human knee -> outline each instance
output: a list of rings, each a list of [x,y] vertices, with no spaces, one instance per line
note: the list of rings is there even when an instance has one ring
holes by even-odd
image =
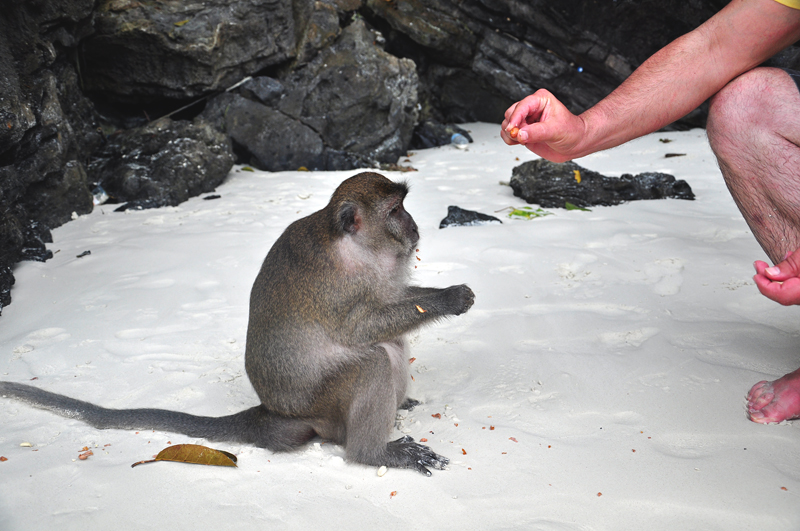
[[[708,128],[719,129],[739,126],[744,124],[749,126],[754,123],[760,122],[762,118],[770,114],[770,110],[774,107],[773,92],[769,89],[775,85],[778,80],[788,76],[782,70],[774,68],[756,68],[741,75],[731,81],[710,99]]]
[[[753,130],[762,126],[767,126],[765,119],[769,117],[774,106],[770,100],[772,94],[769,88],[775,81],[777,76],[787,76],[781,70],[773,68],[756,68],[741,75],[730,82],[711,98],[707,126],[707,133],[712,147],[717,154],[724,153],[725,149],[747,141],[746,139]]]

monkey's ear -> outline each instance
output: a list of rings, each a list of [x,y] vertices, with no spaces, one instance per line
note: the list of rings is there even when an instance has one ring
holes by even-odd
[[[361,229],[363,221],[360,210],[356,204],[348,202],[344,202],[340,207],[337,214],[336,224],[339,231],[344,234],[355,234]]]

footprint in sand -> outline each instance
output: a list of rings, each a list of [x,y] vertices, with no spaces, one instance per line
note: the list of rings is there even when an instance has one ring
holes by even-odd
[[[201,291],[210,290],[214,289],[220,286],[220,282],[216,280],[205,280],[197,283],[196,288]]]
[[[171,278],[161,278],[163,279],[150,280],[140,283],[135,286],[136,288],[147,289],[161,289],[170,287],[175,284],[175,280]]]
[[[686,459],[699,459],[715,455],[717,455],[722,445],[715,441],[708,438],[689,433],[664,433],[653,439],[653,447],[663,454],[668,456]]]
[[[124,275],[117,279],[113,284],[124,288],[143,289],[161,289],[170,287],[175,284],[175,280],[171,278],[151,279],[149,273],[145,272]]]
[[[665,258],[646,265],[643,271],[647,278],[647,281],[653,285],[653,290],[656,294],[664,296],[669,295],[674,295],[678,293],[683,282],[682,272],[684,268],[684,262],[676,258]]]
[[[218,298],[210,298],[202,301],[181,304],[181,309],[186,311],[195,312],[207,311],[219,308],[223,306],[227,302],[226,299]]]
[[[610,332],[600,334],[599,338],[601,342],[615,348],[626,347],[639,347],[647,340],[659,333],[659,328],[646,327],[640,329],[622,332]]]
[[[190,324],[186,324],[185,323],[161,327],[129,329],[121,330],[115,333],[115,337],[119,339],[126,339],[130,340],[137,339],[141,340],[147,338],[155,336],[177,333],[196,330],[200,327]]]
[[[64,328],[52,328],[46,328],[37,330],[27,335],[22,344],[13,349],[13,360],[19,359],[24,354],[32,351],[36,348],[63,341],[71,337]]]
[[[597,261],[597,256],[583,253],[577,256],[573,262],[557,264],[557,270],[558,274],[568,287],[574,287],[579,283],[586,280],[590,277],[594,280],[599,280],[601,277],[587,267]]]
[[[695,238],[702,241],[717,243],[722,242],[727,242],[734,239],[750,237],[749,231],[738,229],[730,229],[715,227],[713,227],[691,235]]]

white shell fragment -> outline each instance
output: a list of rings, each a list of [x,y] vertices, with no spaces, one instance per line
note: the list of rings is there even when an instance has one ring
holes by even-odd
[[[386,466],[381,466],[377,471],[377,475],[380,477],[384,476],[387,473],[388,469]]]

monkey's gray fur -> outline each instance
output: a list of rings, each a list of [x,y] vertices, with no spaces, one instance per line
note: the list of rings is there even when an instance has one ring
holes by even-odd
[[[417,225],[402,205],[409,188],[369,171],[347,179],[336,190],[326,208],[291,224],[270,249],[252,288],[245,360],[246,372],[262,404],[226,417],[205,417],[158,409],[108,409],[22,384],[0,381],[0,393],[68,417],[79,419],[99,429],[152,429],[170,431],[213,440],[247,443],[277,451],[295,450],[316,435],[345,446],[347,460],[370,465],[413,468],[430,476],[429,467],[442,469],[449,461],[408,436],[386,443],[398,408],[404,404],[409,373],[403,334],[438,319],[466,312],[473,305],[474,293],[464,284],[443,289],[409,286],[410,263],[419,237]]]

